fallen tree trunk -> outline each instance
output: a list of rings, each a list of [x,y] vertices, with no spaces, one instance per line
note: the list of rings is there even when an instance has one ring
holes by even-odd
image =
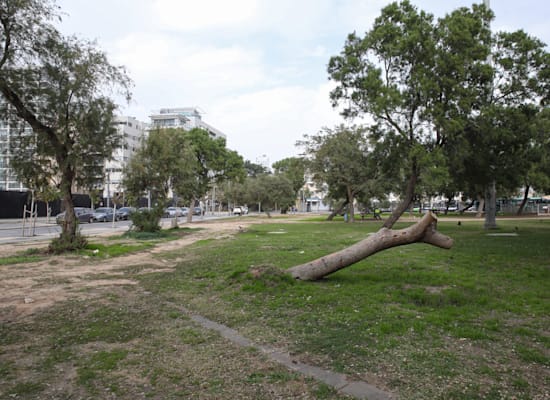
[[[452,238],[442,234],[436,230],[437,218],[434,213],[428,212],[422,219],[415,224],[407,228],[399,230],[395,230],[383,228],[374,234],[363,240],[347,248],[307,263],[295,266],[287,270],[295,279],[306,280],[316,280],[349,266],[371,255],[383,250],[394,247],[419,242],[427,243],[441,248],[448,249],[452,247],[453,242]]]

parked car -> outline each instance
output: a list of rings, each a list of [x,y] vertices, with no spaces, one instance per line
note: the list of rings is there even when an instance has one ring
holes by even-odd
[[[108,222],[113,221],[113,210],[112,208],[104,207],[100,207],[96,209],[95,209],[93,213],[93,221],[102,222]],[[118,219],[115,214],[114,216],[115,220],[119,220]]]
[[[233,215],[244,215],[248,214],[248,207],[246,206],[235,206],[233,209]]]
[[[130,218],[131,214],[135,212],[137,210],[133,207],[123,207],[119,209],[116,212],[118,220],[127,220]]]
[[[185,207],[183,207],[181,208],[182,214],[182,216],[187,216],[189,212],[189,208]]]
[[[200,207],[194,207],[193,211],[193,215],[202,215],[202,208]]]
[[[90,223],[93,222],[93,212],[90,208],[78,207],[74,207],[75,215],[77,218],[79,222],[86,222]],[[56,216],[56,222],[57,224],[61,224],[65,219],[65,212],[62,212]]]
[[[179,217],[183,215],[182,209],[180,207],[176,207],[173,206],[169,207],[168,207],[164,210],[163,217],[171,217],[171,218],[175,217]]]

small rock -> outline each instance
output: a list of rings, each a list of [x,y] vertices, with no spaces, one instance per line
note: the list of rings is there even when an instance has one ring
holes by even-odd
[[[29,297],[25,297],[24,299],[24,303],[27,304],[35,302],[33,301],[35,300]]]

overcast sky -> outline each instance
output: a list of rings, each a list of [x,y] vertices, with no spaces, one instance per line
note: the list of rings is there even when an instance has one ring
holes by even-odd
[[[369,29],[382,7],[391,2],[385,0],[58,0],[64,14],[61,28],[64,33],[97,40],[99,47],[106,51],[112,64],[125,65],[135,84],[132,103],[121,108],[121,114],[133,116],[147,123],[152,112],[164,107],[195,106],[203,112],[203,120],[226,133],[228,146],[252,162],[270,163],[299,154],[295,142],[305,134],[314,134],[324,126],[332,127],[344,121],[332,108],[328,97],[332,84],[328,79],[326,68],[329,58],[342,50],[347,34],[355,31],[361,35]],[[491,7],[497,16],[491,29],[508,31],[522,29],[550,44],[550,0],[491,0]],[[411,0],[416,6],[439,17],[458,7],[472,5],[472,0]]]

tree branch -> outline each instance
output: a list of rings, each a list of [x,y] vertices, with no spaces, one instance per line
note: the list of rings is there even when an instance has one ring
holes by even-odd
[[[430,244],[442,248],[447,249],[451,248],[453,244],[453,239],[436,231],[437,218],[434,213],[428,212],[422,219],[415,224],[407,228],[399,230],[394,230],[383,228],[373,235],[347,248],[307,263],[295,266],[287,270],[290,275],[296,279],[305,280],[317,280],[366,258],[371,255],[383,250],[393,247],[419,242]]]

